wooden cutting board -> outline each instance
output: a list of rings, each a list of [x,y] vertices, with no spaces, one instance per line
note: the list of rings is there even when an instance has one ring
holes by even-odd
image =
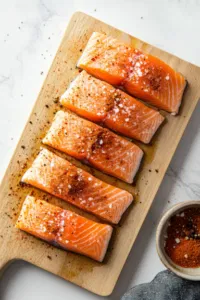
[[[65,279],[70,281],[99,295],[109,295],[112,291],[144,220],[148,212],[173,155],[197,103],[200,96],[200,68],[178,58],[146,43],[87,15],[78,12],[73,15],[35,105],[5,175],[0,188],[0,269],[3,270],[7,263],[15,259],[22,259],[60,276]],[[175,117],[165,113],[166,121],[154,139],[152,145],[142,147],[145,152],[145,157],[136,182],[136,187],[121,182],[86,166],[82,167],[91,172],[96,176],[110,183],[125,189],[136,195],[136,201],[124,215],[120,224],[116,228],[106,257],[103,263],[98,263],[86,257],[58,249],[14,228],[21,207],[26,195],[31,194],[41,197],[45,196],[48,201],[77,212],[93,219],[95,218],[64,202],[48,195],[31,187],[24,187],[19,184],[21,176],[33,160],[42,145],[41,140],[52,121],[55,111],[60,109],[58,100],[71,81],[78,73],[76,66],[77,61],[89,38],[93,31],[104,32],[159,57],[185,76],[188,83],[179,115]],[[76,165],[81,166],[81,163],[69,158]]]

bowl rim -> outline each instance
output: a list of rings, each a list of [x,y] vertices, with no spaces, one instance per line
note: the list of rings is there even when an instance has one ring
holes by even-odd
[[[200,200],[189,200],[191,201],[186,201],[178,203],[174,205],[165,212],[160,219],[156,230],[156,249],[159,257],[162,263],[171,271],[180,277],[184,278],[185,279],[196,281],[200,281],[200,275],[191,275],[183,273],[180,269],[176,269],[170,262],[170,257],[169,260],[166,258],[167,254],[166,253],[164,254],[160,244],[162,236],[163,229],[166,225],[167,221],[178,211],[181,209],[184,209],[188,207],[195,206],[200,206]],[[176,265],[175,262],[174,265]]]

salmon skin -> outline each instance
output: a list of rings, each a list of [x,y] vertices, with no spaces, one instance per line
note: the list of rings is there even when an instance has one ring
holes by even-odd
[[[53,147],[70,155],[80,160],[84,160],[88,162],[93,166],[108,174],[116,177],[129,183],[132,183],[135,175],[138,170],[144,152],[138,146],[123,138],[118,136],[107,129],[99,126],[91,122],[81,118],[74,114],[68,111],[60,111],[56,113],[55,118],[47,134],[43,140],[43,143]]]
[[[61,98],[61,104],[76,113],[94,122],[101,122],[109,128],[124,135],[141,141],[146,144],[150,142],[153,136],[165,118],[157,111],[148,107],[122,91],[114,88],[109,84],[89,75],[86,71],[82,71],[72,83]]]
[[[97,223],[72,212],[53,205],[31,196],[27,196],[22,207],[16,226],[16,227],[52,244],[63,248],[63,249],[78,253],[89,257],[100,262],[103,261],[113,230],[111,226],[109,225]]]
[[[111,37],[101,33],[94,32],[91,37],[78,63],[78,67],[82,68],[91,74],[114,85],[121,86],[131,94],[136,97],[140,98],[161,109],[165,110],[174,114],[178,113],[186,83],[185,78],[179,73],[174,70],[168,65],[156,57],[129,46]]]
[[[128,192],[103,182],[85,171],[77,167],[69,162],[46,149],[43,149],[39,154],[33,163],[30,169],[27,170],[22,179],[22,182],[25,182],[56,196],[66,201],[111,223],[117,224],[125,211],[132,202],[134,197]]]

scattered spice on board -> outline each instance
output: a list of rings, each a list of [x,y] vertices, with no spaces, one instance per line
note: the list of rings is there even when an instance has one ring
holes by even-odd
[[[56,105],[59,101],[59,97],[57,97],[53,100]]]
[[[182,267],[189,268],[193,268],[200,267],[200,208],[193,207],[195,208],[189,208],[184,210],[173,216],[170,220],[167,230],[167,234],[165,238],[165,250],[167,254],[173,262]]]

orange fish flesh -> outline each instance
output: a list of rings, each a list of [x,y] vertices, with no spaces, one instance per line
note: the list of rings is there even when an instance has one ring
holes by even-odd
[[[186,85],[186,81],[184,77],[158,58],[130,46],[116,39],[101,33],[94,32],[89,40],[87,45],[78,63],[78,67],[82,68],[91,74],[114,85],[121,86],[132,95],[148,102],[154,106],[172,113],[173,114],[177,114],[181,103],[184,90]]]
[[[108,174],[132,184],[135,175],[139,168],[141,160],[143,156],[143,152],[139,147],[127,140],[117,135],[105,128],[103,128],[91,122],[81,118],[74,114],[68,111],[60,111],[56,113],[55,118],[47,134],[43,140],[43,143],[53,147],[70,155],[80,160],[84,160],[88,162],[96,168]]]
[[[109,225],[97,223],[72,212],[53,205],[41,200],[34,198],[36,197],[27,196],[22,207],[16,226],[16,227],[52,244],[61,248],[87,256],[102,263],[113,231],[111,226]]]
[[[72,83],[60,99],[62,105],[81,116],[95,122],[101,122],[109,128],[126,136],[132,138],[139,140],[146,144],[150,142],[153,136],[161,124],[164,120],[164,117],[157,111],[148,107],[139,101],[120,90],[114,88],[109,84],[89,75],[86,71],[82,71]]]
[[[36,158],[32,165],[23,176],[22,182],[32,185],[64,200],[111,223],[117,224],[125,211],[133,201],[133,196],[128,192],[103,182],[85,171],[77,167],[69,162],[46,149],[43,149]]]

